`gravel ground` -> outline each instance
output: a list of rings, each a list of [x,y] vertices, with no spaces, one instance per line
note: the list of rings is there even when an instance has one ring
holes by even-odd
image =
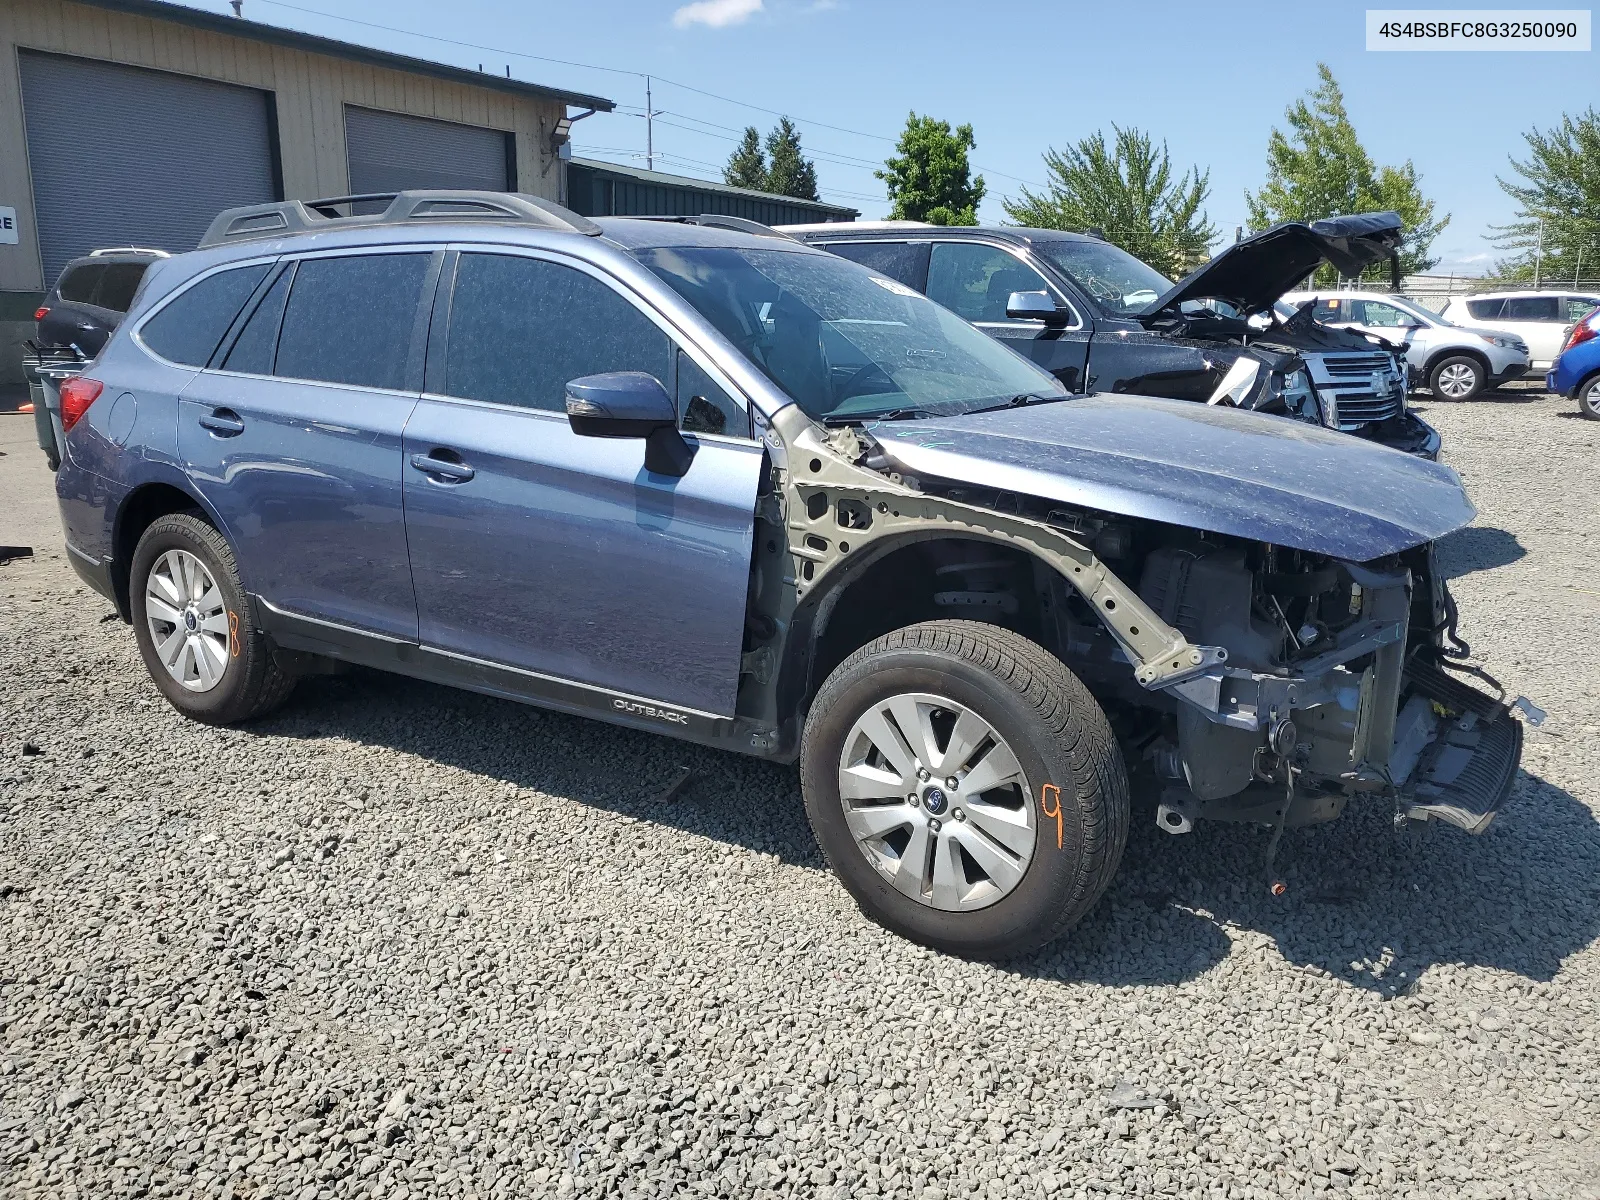
[[[1445,546],[1469,640],[1493,673],[1548,708],[1508,810],[1482,839],[1442,827],[1397,836],[1379,811],[1286,837],[1287,896],[1265,894],[1258,831],[1218,826],[1174,839],[1138,818],[1120,877],[1089,921],[1042,954],[1001,966],[964,963],[902,942],[864,921],[818,861],[790,770],[377,674],[312,680],[282,714],[244,730],[210,729],[180,720],[146,680],[129,631],[69,573],[54,520],[35,504],[50,479],[11,417],[0,417],[0,539],[34,543],[41,556],[0,568],[0,1186],[5,1197],[158,1195],[317,1196],[1098,1196],[1600,1197],[1600,688],[1600,593],[1592,499],[1600,426],[1575,419],[1571,404],[1528,392],[1429,408],[1483,513]],[[661,798],[684,765],[698,774],[676,799]]]

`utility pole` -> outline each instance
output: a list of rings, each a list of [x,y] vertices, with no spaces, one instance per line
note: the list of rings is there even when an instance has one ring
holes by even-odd
[[[1534,285],[1535,290],[1540,289],[1541,277],[1542,255],[1544,224],[1542,219],[1538,223]]]
[[[651,81],[650,76],[646,74],[646,101],[645,112],[647,124],[647,169],[653,171],[653,118],[654,114],[651,92]]]

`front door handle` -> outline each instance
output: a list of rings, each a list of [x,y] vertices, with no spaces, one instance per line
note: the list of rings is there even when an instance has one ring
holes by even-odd
[[[450,451],[436,450],[428,454],[413,454],[409,461],[412,467],[434,478],[457,483],[470,481],[475,475],[474,469],[461,462]],[[440,457],[450,453],[451,458]]]
[[[237,413],[227,408],[217,408],[199,418],[199,424],[219,437],[231,437],[242,433],[245,427],[244,423]]]

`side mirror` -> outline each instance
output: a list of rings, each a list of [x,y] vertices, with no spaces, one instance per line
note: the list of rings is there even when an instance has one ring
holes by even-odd
[[[570,427],[580,436],[611,438],[640,438],[646,441],[645,468],[654,473],[680,477],[687,473],[696,449],[679,434],[674,404],[659,380],[645,372],[613,372],[576,378],[566,384],[566,408]]]
[[[1011,293],[1007,301],[1006,316],[1011,319],[1043,321],[1048,326],[1065,326],[1069,321],[1069,312],[1057,307],[1055,300],[1045,291],[1020,291]]]

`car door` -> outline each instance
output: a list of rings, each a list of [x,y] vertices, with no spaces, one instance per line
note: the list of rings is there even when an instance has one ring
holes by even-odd
[[[205,370],[186,387],[179,406],[179,448],[190,477],[227,526],[247,588],[281,611],[410,641],[417,637],[417,616],[407,551],[402,498],[402,433],[420,394],[428,305],[443,255],[442,248],[409,247],[311,256],[282,263]]]
[[[1559,350],[1565,328],[1565,308],[1558,297],[1552,296],[1512,296],[1506,298],[1501,314],[1490,322],[1494,328],[1509,331],[1521,337],[1528,345],[1531,364],[1536,371],[1549,367]]]
[[[447,267],[430,340],[427,389],[405,433],[406,523],[424,652],[522,672],[532,693],[550,681],[579,685],[588,704],[626,705],[645,699],[720,717],[733,714],[739,673],[762,447],[751,436],[750,417],[708,357],[676,340],[640,299],[592,265],[542,253],[462,248]],[[643,441],[578,436],[565,416],[565,383],[578,376],[628,370],[649,372],[678,397],[681,423],[696,452],[686,475],[673,477],[647,471]]]
[[[928,262],[926,295],[1055,375],[1070,390],[1084,392],[1090,330],[1078,309],[1017,253],[1001,246],[975,241],[934,241]],[[1041,292],[1051,296],[1066,315],[1065,325],[1050,325],[1038,320],[1018,320],[1006,316],[1008,297],[1014,292]]]

